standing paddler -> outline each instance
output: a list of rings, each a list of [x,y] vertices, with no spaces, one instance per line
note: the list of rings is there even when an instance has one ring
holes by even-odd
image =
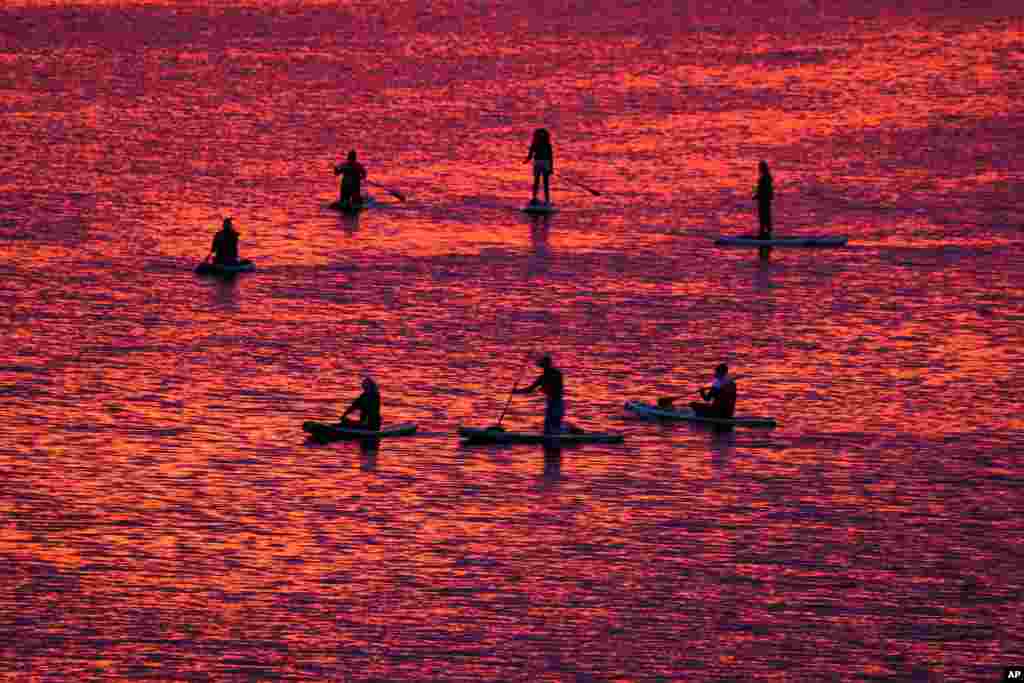
[[[774,198],[773,179],[766,161],[762,160],[759,164],[759,176],[753,199],[757,200],[759,223],[759,239],[771,240],[772,230],[772,213],[771,204]]]
[[[550,204],[550,177],[553,172],[553,150],[549,131],[543,128],[535,130],[525,163],[533,161],[533,181],[531,205],[538,205],[537,195],[541,178],[543,178],[545,204]]]
[[[562,422],[565,413],[563,376],[561,371],[554,366],[550,355],[546,355],[538,360],[537,365],[544,371],[530,386],[520,389],[514,389],[512,393],[521,394],[528,394],[539,388],[543,389],[546,399],[544,434],[558,434],[562,432]]]
[[[348,152],[347,161],[334,167],[334,175],[341,176],[340,183],[340,190],[339,207],[343,209],[352,209],[362,204],[361,182],[367,178],[367,169],[357,161],[357,155],[355,149]]]

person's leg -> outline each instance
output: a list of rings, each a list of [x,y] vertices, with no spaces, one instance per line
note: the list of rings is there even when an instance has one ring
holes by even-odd
[[[562,430],[562,420],[564,416],[564,403],[560,401],[556,402],[548,402],[546,407],[544,429],[544,434],[559,434]]]
[[[354,187],[350,184],[343,184],[341,189],[340,204],[343,206],[352,206],[358,199],[354,196],[355,194]]]
[[[535,168],[533,182],[531,203],[535,203],[537,200],[537,196],[540,182],[540,178],[541,174]]]
[[[758,210],[760,225],[759,237],[762,239],[770,239],[772,230],[771,219],[771,205],[767,202],[759,202],[758,206]]]
[[[701,402],[693,402],[689,405],[696,415],[700,417],[714,417],[714,412],[710,404]]]
[[[549,187],[550,171],[548,171],[543,174],[543,184],[545,200],[545,203],[550,204],[550,191]]]

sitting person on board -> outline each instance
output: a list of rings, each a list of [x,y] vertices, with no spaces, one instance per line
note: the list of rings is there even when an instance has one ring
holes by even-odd
[[[696,415],[702,417],[725,418],[733,418],[737,396],[737,391],[735,382],[732,377],[728,375],[728,366],[723,363],[716,367],[714,380],[710,388],[700,388],[699,392],[704,402],[692,402],[691,407]]]
[[[232,265],[238,263],[238,243],[239,233],[233,229],[232,218],[224,218],[222,228],[214,237],[211,248],[211,255],[214,255],[214,263],[220,265]]]
[[[531,205],[538,204],[537,196],[541,178],[543,178],[545,204],[550,204],[549,180],[553,170],[553,150],[549,132],[543,128],[534,130],[533,137],[525,163],[533,161],[533,183]]]
[[[339,418],[339,426],[347,428],[363,429],[373,431],[379,431],[381,426],[381,401],[379,389],[375,381],[370,377],[365,377],[362,382],[363,391]],[[361,413],[358,421],[347,418],[349,414],[357,410]]]
[[[357,161],[357,155],[355,150],[351,150],[348,154],[346,163],[335,165],[334,173],[341,176],[339,205],[344,208],[350,208],[360,205],[363,200],[361,192],[361,182],[367,178],[367,169]]]
[[[759,176],[753,199],[757,200],[759,223],[758,239],[771,239],[772,233],[772,220],[771,203],[774,199],[773,180],[767,162],[762,160],[759,164]]]
[[[512,393],[521,394],[528,394],[541,387],[546,397],[544,428],[544,434],[557,434],[562,432],[562,421],[565,413],[563,375],[554,365],[550,356],[545,354],[537,363],[538,367],[542,368],[543,372],[532,384],[525,388],[515,389]]]

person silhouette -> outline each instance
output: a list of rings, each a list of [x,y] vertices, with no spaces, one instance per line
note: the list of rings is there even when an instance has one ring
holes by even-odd
[[[378,384],[370,377],[365,377],[362,382],[363,391],[344,412],[339,420],[339,425],[343,427],[379,431],[381,427],[381,399]],[[358,421],[347,418],[349,414],[357,410],[361,413]]]
[[[535,130],[525,163],[533,160],[533,181],[531,205],[536,205],[540,181],[543,177],[545,204],[550,204],[550,177],[554,170],[553,159],[553,150],[549,130],[542,128]]]
[[[536,363],[544,371],[530,386],[519,389],[514,389],[513,394],[526,394],[530,393],[538,388],[542,388],[546,398],[546,404],[544,424],[544,433],[548,435],[562,433],[562,422],[565,411],[563,374],[554,366],[550,355],[545,355]]]
[[[727,418],[733,418],[737,396],[736,382],[728,374],[728,366],[724,363],[716,366],[714,381],[710,388],[700,388],[699,393],[704,402],[692,402],[690,406],[698,416],[704,417]]]
[[[357,161],[357,155],[355,150],[351,150],[348,154],[346,162],[335,166],[333,171],[336,176],[341,176],[339,201],[338,206],[343,209],[352,209],[362,204],[363,200],[361,192],[361,182],[367,178],[367,169]]]
[[[772,233],[772,202],[774,198],[773,179],[766,161],[762,160],[759,164],[759,176],[753,199],[757,200],[759,223],[759,239],[771,239]]]
[[[220,265],[235,265],[238,261],[238,251],[239,233],[234,230],[232,219],[228,217],[223,220],[222,228],[214,237],[211,248],[211,255],[214,256],[214,263]]]

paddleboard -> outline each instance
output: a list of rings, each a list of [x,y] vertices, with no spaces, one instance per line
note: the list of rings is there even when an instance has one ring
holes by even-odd
[[[416,431],[418,426],[414,423],[404,423],[383,427],[379,430],[370,430],[346,427],[341,427],[337,424],[331,424],[312,421],[308,421],[303,424],[303,430],[318,442],[323,443],[340,440],[367,439],[375,439],[413,435]]]
[[[837,247],[846,245],[848,238],[844,236],[826,236],[778,237],[770,239],[761,239],[754,235],[733,237],[724,236],[716,239],[715,244],[721,246],[781,247]]]
[[[342,206],[340,201],[335,201],[328,205],[330,209],[344,213],[357,213],[377,206],[378,202],[372,197],[366,196],[360,204],[349,206]]]
[[[543,203],[529,203],[521,209],[522,211],[529,214],[553,214],[559,210],[553,204]]]
[[[773,418],[765,417],[745,417],[719,418],[698,416],[691,408],[665,409],[653,404],[648,404],[637,401],[628,401],[625,405],[626,410],[643,417],[666,419],[711,424],[722,426],[736,426],[774,428],[777,424]]]
[[[484,428],[460,427],[459,432],[465,444],[544,444],[552,445],[584,443],[621,443],[624,438],[622,434],[614,433],[588,432],[565,432],[558,434],[547,434],[535,432],[510,432],[502,429]]]
[[[195,269],[195,274],[206,275],[232,275],[245,272],[251,272],[255,270],[255,266],[251,260],[240,260],[234,264],[220,264],[209,262],[200,263]]]

